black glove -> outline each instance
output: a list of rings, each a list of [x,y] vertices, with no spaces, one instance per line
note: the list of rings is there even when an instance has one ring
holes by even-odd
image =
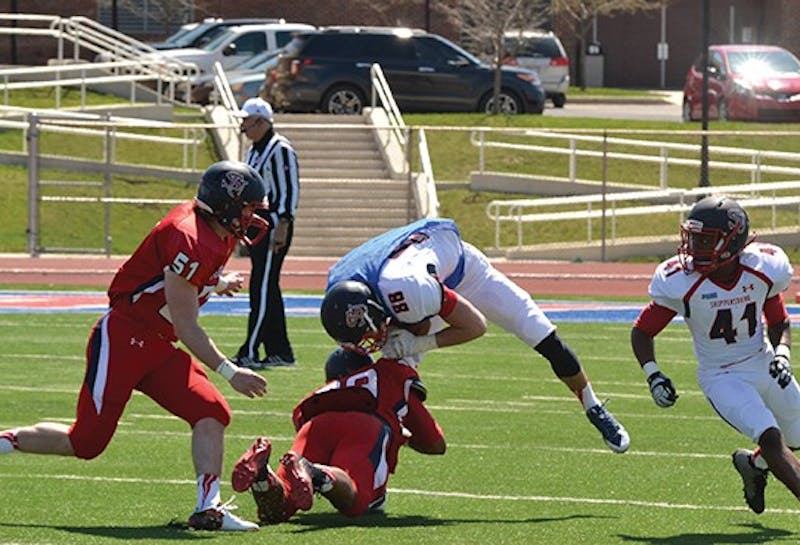
[[[679,397],[671,380],[665,375],[659,371],[651,374],[647,379],[650,391],[655,403],[659,406],[663,408],[671,407]]]
[[[791,365],[789,359],[783,355],[776,355],[769,365],[769,372],[772,377],[775,378],[780,387],[784,389],[790,384],[793,374]]]

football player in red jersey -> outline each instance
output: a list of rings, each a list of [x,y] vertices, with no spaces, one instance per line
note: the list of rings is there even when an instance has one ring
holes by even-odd
[[[266,395],[266,379],[249,370],[237,367],[223,355],[198,322],[199,308],[213,292],[229,295],[243,287],[241,274],[223,274],[223,269],[238,240],[249,241],[245,233],[250,226],[262,235],[264,226],[253,212],[264,206],[265,190],[260,176],[245,163],[226,161],[213,164],[204,173],[195,199],[176,206],[154,228],[128,260],[120,267],[108,291],[110,309],[94,326],[86,349],[87,367],[78,400],[76,419],[71,426],[49,422],[0,432],[0,451],[66,455],[89,460],[102,453],[112,438],[123,411],[134,389],[143,393],[192,427],[192,455],[197,478],[197,506],[188,523],[191,528],[210,530],[253,530],[259,526],[231,515],[227,505],[220,502],[219,479],[222,468],[224,430],[231,418],[227,401],[209,379],[200,362],[224,376],[235,390],[249,398]],[[194,357],[172,344],[178,339],[193,353]]]
[[[446,445],[441,428],[423,404],[427,394],[415,369],[397,360],[383,358],[374,363],[369,356],[339,348],[332,353],[326,364],[326,384],[306,396],[293,410],[293,421],[298,432],[291,448],[281,459],[274,473],[268,464],[272,446],[267,438],[259,437],[237,462],[232,473],[232,487],[238,491],[252,490],[260,521],[265,524],[276,523],[289,519],[297,510],[308,510],[312,507],[314,493],[322,494],[341,513],[350,517],[357,517],[369,511],[383,511],[388,476],[395,471],[400,447],[405,444],[423,454],[444,454]]]
[[[710,195],[696,203],[681,228],[682,242],[678,255],[658,265],[649,287],[652,302],[639,314],[631,334],[632,349],[646,376],[653,399],[658,406],[668,408],[679,398],[674,384],[659,368],[655,361],[654,338],[677,314],[682,316],[690,331],[698,364],[697,378],[704,395],[723,420],[758,445],[754,451],[739,449],[733,453],[733,464],[743,481],[745,500],[753,512],[760,513],[765,509],[764,492],[769,470],[800,500],[800,463],[789,448],[800,448],[800,387],[792,374],[790,362],[791,333],[789,316],[782,295],[791,282],[793,270],[784,251],[773,244],[753,243],[749,233],[749,220],[745,211],[734,199]]]

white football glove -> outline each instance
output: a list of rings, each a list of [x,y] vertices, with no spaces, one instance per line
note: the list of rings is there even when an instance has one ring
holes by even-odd
[[[646,374],[650,391],[654,401],[659,407],[666,408],[673,406],[679,397],[672,381],[659,370],[655,362],[648,362],[642,367]]]
[[[790,384],[793,374],[791,364],[788,358],[783,355],[776,355],[769,365],[769,373],[777,382],[780,387],[784,389]]]
[[[390,330],[388,338],[382,350],[385,357],[395,359],[399,359],[407,356],[411,356],[437,348],[435,335],[431,335],[417,336],[407,330],[400,328]]]

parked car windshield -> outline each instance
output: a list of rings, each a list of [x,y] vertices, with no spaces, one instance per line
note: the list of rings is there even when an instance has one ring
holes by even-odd
[[[188,34],[194,30],[199,26],[199,23],[190,23],[183,26],[176,32],[165,39],[164,42],[167,42],[171,44],[177,44]]]
[[[235,70],[260,70],[265,68],[267,64],[276,59],[283,50],[279,50],[265,51],[245,60],[241,64],[236,65]]]
[[[221,44],[228,40],[231,36],[235,34],[234,27],[229,27],[231,28],[226,28],[222,31],[210,41],[199,48],[208,51],[213,51],[217,49]]]
[[[750,76],[765,76],[773,74],[796,73],[800,73],[800,63],[796,57],[786,51],[762,51],[758,52],[728,52],[728,59],[732,73]]]
[[[210,26],[218,23],[201,23],[188,32],[180,36],[172,42],[182,48],[191,46],[195,40],[196,40],[202,35],[204,40],[210,40],[214,36],[221,32],[226,28],[223,26],[219,26],[209,31]],[[204,35],[207,31],[209,34]]]

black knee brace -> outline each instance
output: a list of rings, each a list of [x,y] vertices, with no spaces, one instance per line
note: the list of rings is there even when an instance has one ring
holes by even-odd
[[[534,349],[548,360],[556,376],[561,377],[569,377],[578,374],[581,370],[581,366],[575,354],[558,336],[555,331],[550,334],[536,346]]]

